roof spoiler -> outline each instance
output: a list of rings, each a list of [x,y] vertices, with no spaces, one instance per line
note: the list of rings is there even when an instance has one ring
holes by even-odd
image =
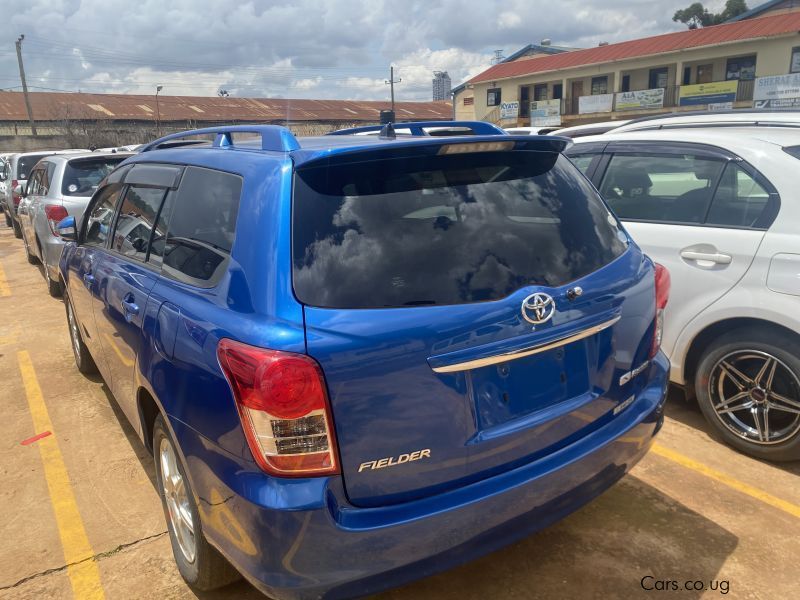
[[[168,135],[155,140],[144,145],[138,152],[146,152],[159,149],[160,146],[166,142],[202,135],[216,134],[211,146],[217,148],[234,147],[233,134],[242,133],[259,134],[261,138],[261,149],[266,151],[289,152],[300,149],[300,144],[290,130],[285,127],[274,125],[236,125],[205,128],[186,131]]]
[[[325,135],[350,135],[359,133],[376,132],[382,132],[390,124],[394,130],[402,129],[406,129],[410,130],[412,136],[430,136],[424,128],[461,128],[470,129],[474,135],[507,135],[507,132],[501,128],[491,123],[482,121],[421,121],[419,122],[399,122],[388,124],[357,127],[338,130],[331,132]]]

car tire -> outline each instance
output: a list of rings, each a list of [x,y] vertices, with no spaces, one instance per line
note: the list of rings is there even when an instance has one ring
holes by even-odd
[[[153,426],[153,452],[156,468],[156,476],[158,491],[161,498],[174,557],[179,571],[186,582],[194,589],[200,591],[209,591],[222,587],[240,579],[240,575],[220,553],[208,543],[202,532],[202,526],[191,486],[175,443],[162,416],[158,415]]]
[[[42,261],[46,283],[48,288],[48,292],[51,297],[57,298],[62,297],[63,293],[63,287],[61,281],[57,279],[53,280],[50,276],[49,268],[46,262]]]
[[[800,459],[800,343],[790,337],[753,329],[731,331],[717,339],[704,353],[698,365],[694,384],[698,403],[706,419],[728,444],[750,456],[773,461],[788,461]]]
[[[30,249],[26,237],[23,235],[22,237],[27,261],[29,264],[34,265],[38,264],[39,262],[38,258],[30,252]]]
[[[20,225],[15,221],[12,218],[12,225],[14,232],[14,236],[19,239],[23,238],[22,237],[22,233]]]
[[[83,342],[76,316],[74,313],[69,296],[65,294],[64,298],[64,302],[67,315],[68,326],[71,344],[77,368],[82,374],[91,375],[97,373],[97,367],[95,362],[88,349]]]

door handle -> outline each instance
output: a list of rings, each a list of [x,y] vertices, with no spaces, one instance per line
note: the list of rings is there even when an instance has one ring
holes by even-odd
[[[719,264],[730,264],[732,260],[732,256],[727,254],[716,252],[701,252],[689,250],[684,250],[680,252],[680,256],[684,259],[698,261],[707,261]]]
[[[85,273],[82,278],[84,284],[87,288],[87,289],[91,288],[91,287],[95,280],[95,277],[90,273]]]
[[[121,303],[126,321],[130,322],[132,317],[139,314],[139,307],[134,301],[135,299],[132,294],[127,294]]]

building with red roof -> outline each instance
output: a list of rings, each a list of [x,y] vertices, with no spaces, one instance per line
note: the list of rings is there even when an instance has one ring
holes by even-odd
[[[753,107],[755,78],[796,73],[800,82],[800,11],[790,11],[777,14],[769,12],[715,26],[668,33],[651,37],[550,54],[539,54],[501,62],[480,73],[456,89],[454,98],[456,118],[488,120],[510,125],[542,124],[544,107],[551,120],[558,110],[563,124],[626,118],[675,110],[695,110],[699,108]],[[535,102],[533,119],[531,123],[531,102]]]

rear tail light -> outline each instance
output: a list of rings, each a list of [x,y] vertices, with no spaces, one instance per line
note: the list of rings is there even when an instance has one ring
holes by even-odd
[[[11,181],[12,198],[13,202],[15,208],[17,208],[20,203],[21,199],[21,194],[17,192],[17,188],[21,182],[15,179]]]
[[[323,374],[318,364],[308,356],[254,347],[223,338],[218,344],[217,353],[220,364],[232,389],[248,444],[256,461],[265,472],[279,476],[305,476],[334,474],[339,472],[336,443]]]
[[[664,316],[664,311],[669,299],[671,280],[669,272],[663,265],[655,264],[655,325],[653,339],[649,358],[653,358],[657,353],[661,345],[663,332]]]
[[[57,230],[57,225],[60,221],[68,216],[67,210],[62,205],[45,205],[44,209],[51,232],[56,236],[60,236]]]

